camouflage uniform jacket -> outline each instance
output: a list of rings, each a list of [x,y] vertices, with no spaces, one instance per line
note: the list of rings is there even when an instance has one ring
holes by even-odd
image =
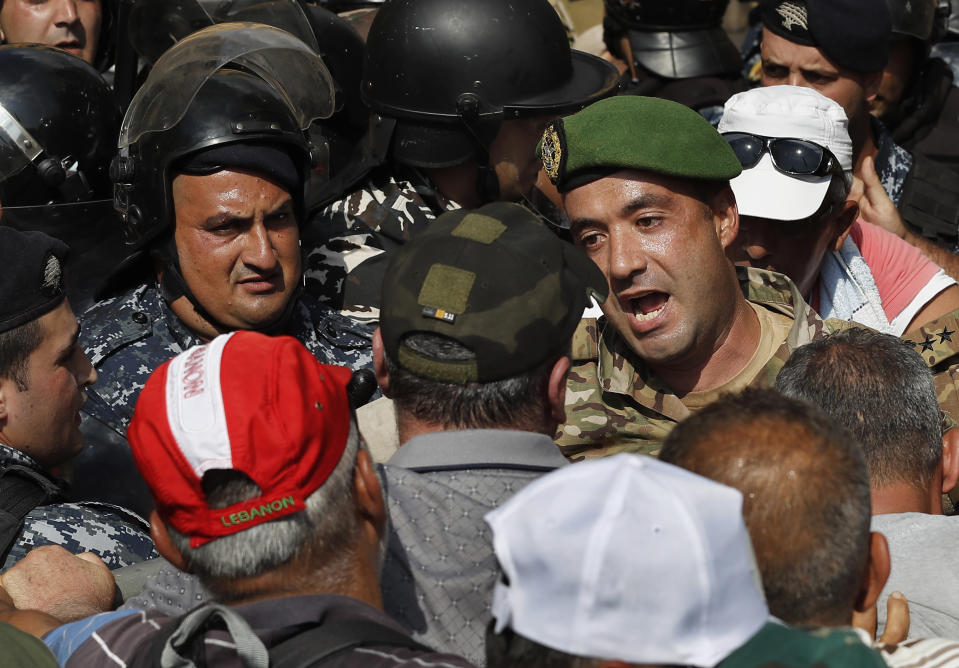
[[[413,173],[408,180],[398,179],[385,170],[375,171],[363,187],[325,207],[310,220],[304,233],[304,247],[309,249],[306,264],[306,290],[322,302],[357,317],[377,318],[382,280],[391,252],[406,242],[444,211],[456,209],[457,205],[439,197],[424,177]]]
[[[6,556],[2,569],[6,570],[26,555],[32,548],[43,545],[58,545],[75,554],[89,551],[98,555],[111,569],[129,565],[159,556],[155,550],[150,536],[148,523],[140,517],[120,507],[97,503],[52,503],[37,506],[26,515],[22,532]],[[0,468],[19,466],[37,473],[62,490],[63,482],[53,477],[27,455],[13,448],[0,444]]]
[[[100,378],[88,391],[88,400],[83,408],[81,429],[87,446],[73,462],[75,478],[72,482],[75,495],[79,498],[117,503],[145,514],[153,503],[126,450],[125,432],[134,411],[136,400],[148,377],[159,365],[185,350],[202,342],[177,317],[163,299],[157,286],[151,283],[138,286],[118,296],[98,302],[81,316],[81,342]],[[300,340],[321,362],[346,366],[352,369],[372,368],[372,328],[331,310],[302,293],[285,332]]]
[[[573,366],[568,377],[566,395],[567,422],[559,428],[556,441],[567,458],[573,461],[625,452],[657,454],[662,441],[676,423],[689,416],[691,412],[670,389],[652,375],[616,332],[602,319],[584,319],[573,338]],[[793,319],[793,325],[787,338],[752,382],[750,386],[769,387],[794,349],[848,324],[841,321],[823,321],[802,299],[796,286],[784,275],[757,269],[736,268],[740,284],[746,298],[760,306]]]

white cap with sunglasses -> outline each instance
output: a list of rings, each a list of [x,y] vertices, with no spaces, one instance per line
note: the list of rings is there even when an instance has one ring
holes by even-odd
[[[849,173],[852,169],[852,144],[848,132],[848,120],[842,106],[811,88],[783,85],[754,89],[734,95],[726,103],[718,129],[732,146],[744,167],[742,174],[731,181],[740,214],[774,220],[793,221],[809,217],[820,208],[833,176],[840,168]]]

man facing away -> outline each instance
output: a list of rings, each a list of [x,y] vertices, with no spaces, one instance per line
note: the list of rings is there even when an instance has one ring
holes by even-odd
[[[872,497],[873,529],[886,536],[893,564],[882,601],[893,591],[901,591],[910,601],[910,638],[934,636],[959,639],[959,592],[952,578],[937,578],[938,565],[949,559],[959,541],[959,527],[954,518],[944,516],[942,494],[952,491],[959,479],[959,430],[953,428],[943,433],[942,417],[932,375],[921,356],[906,343],[890,336],[862,329],[850,329],[800,349],[781,371],[775,386],[785,395],[813,403],[850,430],[864,450],[869,471]],[[885,605],[878,605],[879,624],[885,623]]]
[[[321,659],[323,646],[330,657],[323,665],[340,666],[469,666],[462,658],[437,654],[411,640],[383,612],[378,580],[386,526],[386,510],[378,479],[356,429],[346,391],[350,370],[321,364],[295,339],[238,331],[181,354],[159,368],[144,387],[129,433],[136,462],[155,495],[157,509],[151,514],[151,530],[161,553],[176,567],[193,571],[217,602],[198,607],[178,619],[129,610],[106,613],[63,626],[53,617],[0,604],[3,619],[41,636],[64,666],[150,665],[161,657],[203,656],[207,665],[266,665],[296,658]]]

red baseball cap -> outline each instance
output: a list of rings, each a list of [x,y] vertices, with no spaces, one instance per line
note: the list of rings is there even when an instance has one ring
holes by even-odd
[[[151,489],[160,515],[182,534],[190,537],[191,548],[305,509],[305,499],[323,484],[341,460],[350,432],[351,412],[345,387],[352,374],[348,368],[321,364],[299,341],[291,337],[272,337],[244,330],[219,336],[208,344],[189,349],[159,367],[148,380],[139,397],[127,435],[138,468]],[[210,509],[201,485],[204,473],[214,469],[242,471],[260,487],[262,495],[221,509]]]

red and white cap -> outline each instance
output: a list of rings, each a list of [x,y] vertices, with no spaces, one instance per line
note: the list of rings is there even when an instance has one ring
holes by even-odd
[[[247,331],[221,335],[208,344],[191,348],[162,365],[151,375],[139,397],[127,434],[136,464],[151,489],[160,515],[182,534],[190,537],[191,548],[305,509],[305,499],[325,482],[340,460],[350,434],[351,412],[345,387],[352,374],[348,368],[320,364],[300,342],[291,337],[273,337]],[[218,510],[209,508],[202,486],[203,474],[214,469],[236,470],[248,475],[262,490],[262,495]]]

